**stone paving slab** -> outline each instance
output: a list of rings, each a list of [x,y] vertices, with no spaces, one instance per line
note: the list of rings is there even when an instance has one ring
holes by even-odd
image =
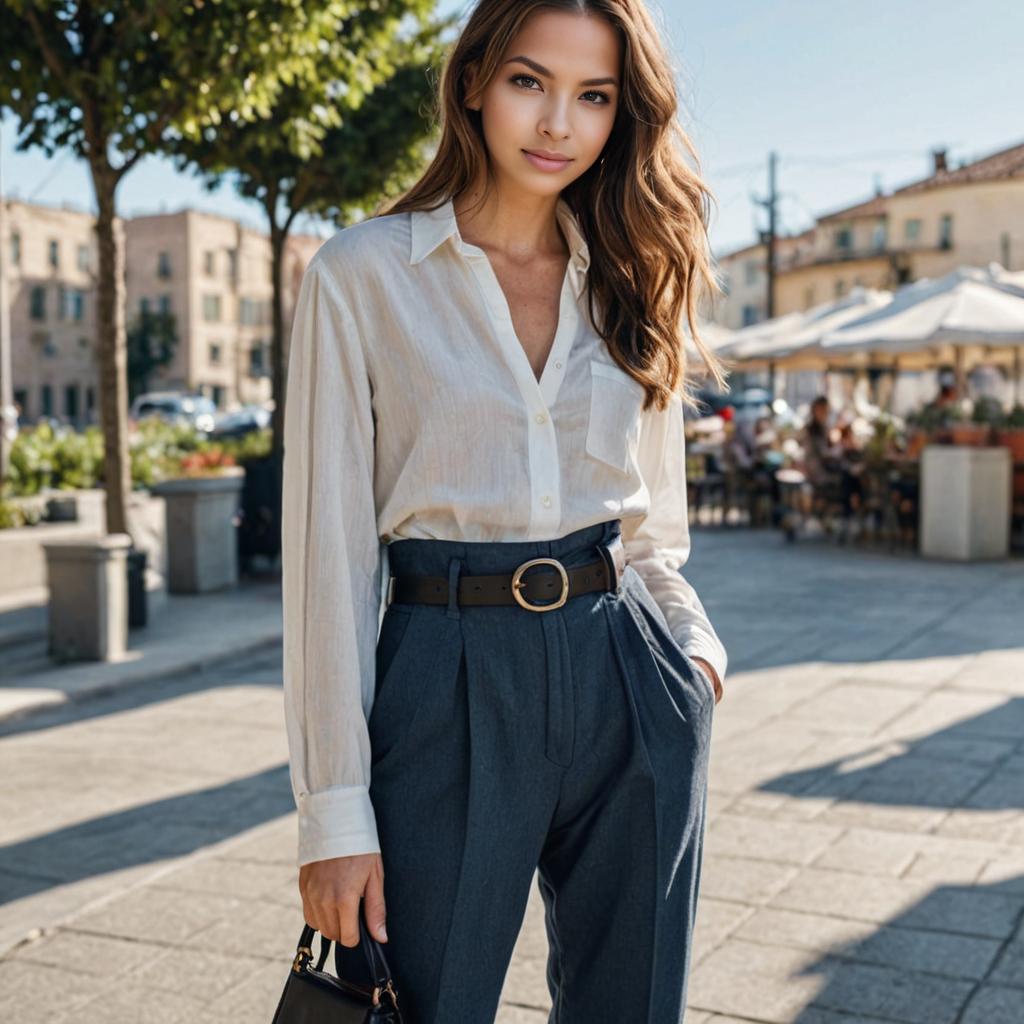
[[[707,841],[686,1024],[1022,1024],[1024,1013],[1024,640],[1007,608],[1024,609],[1024,567],[1018,562],[963,566],[779,542],[773,534],[700,530],[688,572],[731,652],[726,699],[715,710]],[[24,1021],[199,1024],[270,1020],[302,921],[276,663],[271,659],[159,686],[142,699],[138,690],[40,716],[32,727],[0,735],[16,784],[0,792],[0,882],[19,887],[23,898],[0,905],[0,937],[15,907],[24,940],[0,956],[0,1018]],[[547,1024],[543,906],[534,883],[503,991],[498,1024]],[[62,893],[92,885],[86,897],[60,915]],[[126,837],[139,848],[146,833],[145,856],[124,857]],[[771,600],[749,582],[771,581]],[[82,849],[84,870],[63,849]],[[73,1006],[62,999],[74,978]],[[37,781],[37,795],[18,803]]]
[[[247,580],[229,591],[192,595],[167,595],[150,616],[147,626],[129,631],[128,649],[120,659],[107,662],[82,662],[60,665],[45,658],[45,639],[38,640],[39,654],[28,671],[21,659],[6,665],[0,656],[0,720],[22,716],[70,701],[78,701],[121,687],[142,684],[182,672],[195,671],[229,661],[246,652],[279,645],[282,634],[279,581]]]

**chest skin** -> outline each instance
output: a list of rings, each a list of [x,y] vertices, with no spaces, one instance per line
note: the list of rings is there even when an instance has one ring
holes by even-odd
[[[527,265],[517,265],[497,255],[489,255],[493,270],[507,301],[515,333],[527,356],[535,377],[539,380],[547,362],[558,326],[560,298],[568,260],[567,255],[533,260]]]

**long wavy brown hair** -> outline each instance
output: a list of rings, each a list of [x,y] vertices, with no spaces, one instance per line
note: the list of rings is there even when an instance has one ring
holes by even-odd
[[[507,47],[529,17],[541,9],[602,15],[619,34],[623,57],[619,105],[612,131],[599,159],[560,193],[578,218],[590,251],[587,288],[590,317],[617,363],[647,389],[644,407],[664,408],[675,392],[694,409],[694,380],[687,374],[683,308],[694,345],[719,389],[725,389],[727,370],[698,334],[697,311],[703,286],[713,296],[722,292],[711,266],[707,233],[713,194],[699,174],[699,157],[678,121],[673,69],[643,0],[478,0],[442,67],[434,115],[440,126],[439,148],[423,174],[405,193],[373,212],[375,216],[440,206],[480,179],[493,181],[479,112],[465,106],[492,80]],[[467,95],[466,70],[473,65],[477,70],[477,93]],[[694,169],[687,165],[684,152],[692,158]]]

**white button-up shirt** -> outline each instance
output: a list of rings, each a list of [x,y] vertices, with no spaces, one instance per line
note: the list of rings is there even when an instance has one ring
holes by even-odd
[[[339,231],[316,252],[301,283],[290,342],[284,433],[282,544],[284,708],[299,829],[298,863],[380,850],[369,791],[371,754],[367,726],[375,690],[375,650],[388,576],[387,543],[401,537],[494,542],[550,539],[619,516],[628,559],[663,611],[674,636],[687,653],[705,658],[725,681],[727,656],[695,591],[679,571],[690,553],[682,406],[677,395],[665,410],[641,410],[644,388],[618,367],[589,319],[584,291],[589,263],[588,245],[565,199],[558,199],[557,218],[571,250],[561,290],[557,331],[539,382],[514,331],[509,306],[485,251],[461,239],[451,199],[437,209],[373,217]]]

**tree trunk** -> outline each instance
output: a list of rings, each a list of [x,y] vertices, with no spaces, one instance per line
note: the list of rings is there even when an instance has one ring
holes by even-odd
[[[271,455],[274,483],[274,516],[275,530],[279,530],[283,472],[283,446],[286,385],[284,345],[283,300],[284,276],[284,254],[288,228],[282,228],[275,224],[272,213],[270,219],[270,231],[272,254],[272,315],[271,370],[273,407],[271,423],[272,437]]]
[[[270,420],[270,426],[273,435],[270,450],[275,463],[280,463],[285,441],[285,303],[284,295],[285,285],[285,244],[288,239],[287,233],[276,224],[270,223],[270,265],[273,278],[273,290],[271,319],[272,331],[270,342],[270,393],[273,400],[273,413]]]
[[[131,488],[130,462],[127,433],[128,427],[127,349],[124,316],[124,266],[123,253],[115,236],[115,197],[118,179],[115,173],[98,159],[92,162],[92,174],[98,209],[96,228],[98,247],[97,316],[100,382],[99,395],[104,445],[104,478],[106,493],[106,528],[108,533],[128,533],[127,503]],[[95,152],[102,153],[106,147],[100,147]]]

